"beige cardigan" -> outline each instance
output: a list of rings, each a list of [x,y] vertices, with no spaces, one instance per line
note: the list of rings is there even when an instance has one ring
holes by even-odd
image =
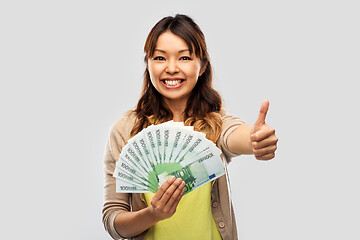
[[[135,122],[136,118],[134,113],[128,112],[115,122],[111,129],[109,137],[107,141],[104,157],[104,189],[103,222],[105,229],[113,239],[124,239],[116,231],[113,224],[117,214],[123,211],[137,211],[147,207],[146,202],[141,198],[141,194],[137,193],[116,193],[116,179],[112,176],[116,166],[116,161],[118,160],[122,147],[125,146],[130,136],[130,132]],[[224,175],[212,182],[211,198],[212,200],[212,213],[223,240],[233,240],[237,239],[236,223],[230,197],[228,192],[227,175]],[[230,152],[226,144],[226,140],[229,134],[238,126],[244,122],[240,119],[229,115],[222,115],[222,131],[219,139],[217,145],[222,151],[224,156],[229,164],[230,159],[236,155]],[[130,238],[136,240],[145,239],[146,231],[136,237]]]

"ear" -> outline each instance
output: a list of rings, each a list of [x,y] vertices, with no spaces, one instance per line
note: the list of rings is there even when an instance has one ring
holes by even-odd
[[[203,75],[202,74],[205,72],[208,62],[207,61],[205,62],[201,61],[201,68],[199,73],[199,77]]]

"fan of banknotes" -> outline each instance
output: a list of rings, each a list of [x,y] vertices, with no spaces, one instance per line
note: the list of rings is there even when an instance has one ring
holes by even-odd
[[[166,179],[171,176],[180,177],[185,183],[185,194],[225,174],[224,164],[220,158],[221,150],[217,148],[215,144],[206,138],[205,134],[194,130],[192,126],[184,126],[183,123],[170,121],[161,124],[149,126],[130,139],[123,149],[116,164],[116,168],[113,175],[116,179],[116,192],[131,193],[142,193],[151,192],[155,193]]]

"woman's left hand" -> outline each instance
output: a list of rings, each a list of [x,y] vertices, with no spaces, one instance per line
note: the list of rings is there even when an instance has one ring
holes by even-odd
[[[250,133],[250,137],[255,158],[259,160],[269,160],[275,157],[275,153],[277,146],[278,139],[275,135],[275,129],[266,124],[265,121],[266,116],[269,106],[269,101],[265,100],[262,104],[260,110],[259,115],[255,123],[252,127]]]

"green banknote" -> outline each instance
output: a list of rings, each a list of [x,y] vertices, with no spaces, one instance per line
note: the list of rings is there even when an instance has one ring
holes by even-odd
[[[225,174],[224,164],[220,156],[221,152],[214,143],[206,138],[205,134],[194,130],[192,126],[184,126],[183,123],[169,121],[165,123],[149,126],[130,139],[127,144],[123,147],[113,175],[116,179],[116,191],[127,193],[132,192],[136,193],[147,192],[151,192],[155,193],[167,178],[171,176],[178,178],[182,178],[185,183],[185,194],[186,194],[219,177]]]

